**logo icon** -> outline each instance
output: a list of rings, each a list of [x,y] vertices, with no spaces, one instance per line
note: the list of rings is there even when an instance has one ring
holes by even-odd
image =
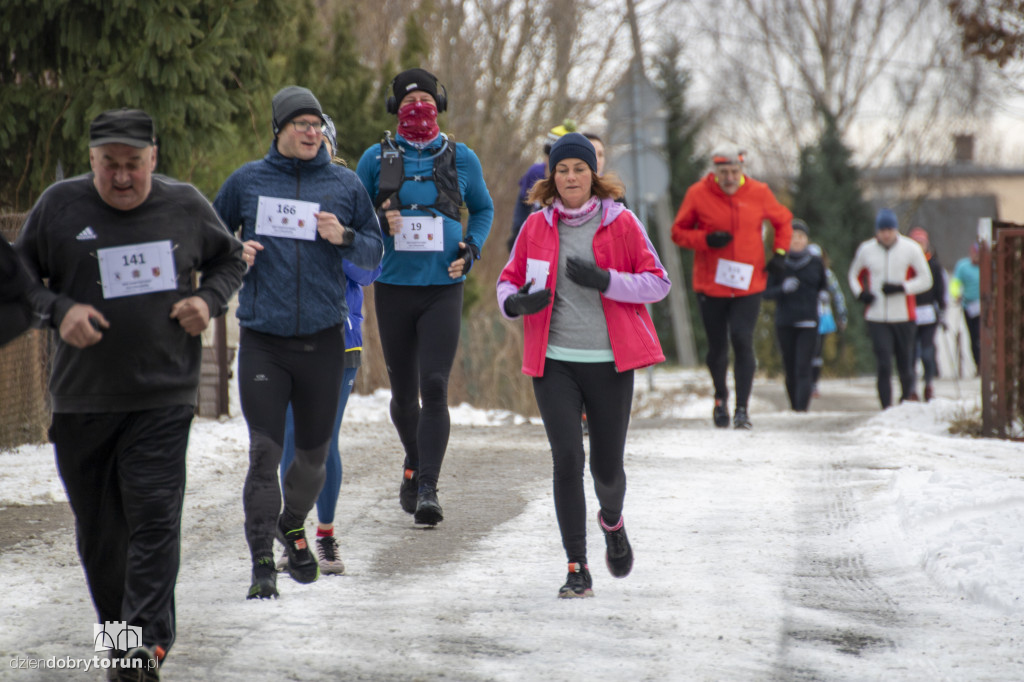
[[[102,624],[93,624],[94,651],[106,651],[115,649],[125,651],[142,646],[142,627],[128,625],[125,621],[119,622],[106,622]]]
[[[91,226],[87,226],[76,236],[76,240],[96,240],[98,237]]]

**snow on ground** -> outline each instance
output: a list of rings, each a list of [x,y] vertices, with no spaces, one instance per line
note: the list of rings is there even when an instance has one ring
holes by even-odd
[[[387,418],[388,391],[350,397],[342,439],[360,450],[362,458],[347,458],[339,515],[351,520],[342,541],[349,574],[302,586],[280,577],[281,599],[269,603],[244,600],[248,577],[240,498],[248,445],[244,420],[196,420],[191,437],[182,570],[177,593],[180,638],[163,671],[166,680],[522,680],[571,678],[602,680],[1024,680],[1024,445],[949,435],[948,422],[972,410],[978,396],[946,384],[942,399],[879,411],[853,408],[797,414],[776,410],[765,396],[772,384],[758,379],[751,408],[756,428],[750,432],[711,429],[706,372],[657,371],[650,391],[647,373],[638,373],[634,420],[627,447],[626,523],[638,557],[634,571],[626,580],[611,580],[602,564],[603,544],[595,524],[588,530],[596,598],[566,602],[553,598],[565,572],[551,497],[546,445],[538,420],[463,405],[452,409],[453,437],[446,469],[463,485],[490,442],[504,449],[492,461],[513,459],[484,482],[494,507],[508,508],[507,517],[475,536],[459,524],[480,510],[457,496],[441,497],[448,517],[436,530],[415,529],[395,501],[398,441]],[[0,680],[102,679],[95,673],[14,670],[7,662],[56,656],[89,657],[93,614],[70,536],[8,546],[0,558]],[[64,500],[49,446],[26,446],[0,456],[0,506],[45,504]],[[873,393],[871,381],[825,381],[823,391],[851,405]],[[410,546],[434,559],[415,562]],[[596,513],[596,502],[588,489],[588,509]]]

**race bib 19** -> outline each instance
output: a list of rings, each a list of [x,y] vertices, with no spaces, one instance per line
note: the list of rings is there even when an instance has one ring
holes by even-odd
[[[402,216],[401,221],[401,227],[399,232],[394,235],[394,245],[396,251],[417,251],[432,252],[443,251],[443,218],[438,216]]]
[[[170,240],[160,241],[100,249],[97,251],[103,295],[105,299],[144,294],[177,289],[177,277],[173,254],[173,246]]]
[[[258,202],[258,209],[255,230],[256,234],[284,238],[314,241],[317,235],[315,214],[320,210],[319,203],[260,196]]]

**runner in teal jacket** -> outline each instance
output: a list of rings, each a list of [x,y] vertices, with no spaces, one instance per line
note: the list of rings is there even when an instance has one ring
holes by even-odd
[[[456,143],[438,130],[437,115],[447,108],[447,92],[432,74],[420,68],[402,72],[391,82],[392,96],[387,99],[387,112],[398,115],[397,144],[389,139],[368,149],[357,164],[357,174],[378,207],[385,248],[381,274],[374,286],[374,300],[381,343],[392,392],[390,414],[406,453],[399,502],[418,524],[434,525],[444,518],[437,497],[437,483],[450,432],[447,398],[448,380],[458,343],[462,308],[463,282],[490,232],[494,208],[476,154],[464,144]],[[468,225],[465,231],[461,222],[461,204],[469,211]]]

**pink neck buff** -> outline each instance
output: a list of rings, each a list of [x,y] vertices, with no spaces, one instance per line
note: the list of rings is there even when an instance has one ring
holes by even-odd
[[[593,217],[601,205],[600,199],[596,196],[591,196],[590,199],[579,208],[573,209],[565,207],[560,198],[555,198],[552,204],[559,214],[559,220],[572,227],[577,227],[585,223]]]
[[[437,137],[439,133],[439,128],[437,124],[437,117],[438,113],[436,107],[433,103],[425,101],[415,101],[402,106],[398,112],[398,132],[402,137],[410,142],[418,144],[428,143]]]

